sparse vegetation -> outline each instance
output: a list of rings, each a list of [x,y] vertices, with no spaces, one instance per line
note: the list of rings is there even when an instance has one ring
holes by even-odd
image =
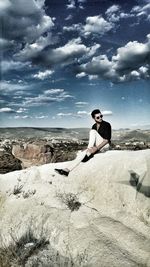
[[[49,243],[49,241],[45,238],[47,237],[41,236],[40,238],[36,238],[33,233],[31,229],[29,229],[26,233],[19,238],[18,237],[11,234],[12,240],[12,242],[7,247],[4,243],[3,245],[0,249],[0,266],[3,267],[8,267],[12,266],[14,267],[25,266],[25,264],[32,255],[37,254],[39,250],[45,248]]]
[[[7,246],[3,243],[0,249],[0,267],[73,267],[86,266],[88,258],[87,252],[86,251],[82,253],[77,255],[75,259],[73,259],[69,252],[67,257],[61,255],[58,251],[51,247],[48,239],[43,233],[38,237],[36,237],[31,229],[29,229],[19,238],[11,234],[12,242]]]
[[[35,188],[34,190],[28,190],[26,193],[24,190],[22,196],[23,194],[23,198],[28,198],[36,193],[36,192]]]
[[[82,205],[79,201],[76,195],[71,193],[66,193],[62,194],[58,193],[57,196],[71,211],[72,212],[79,209],[81,206]]]
[[[14,187],[13,192],[13,194],[16,195],[20,194],[22,191],[23,185],[19,185],[19,183]]]

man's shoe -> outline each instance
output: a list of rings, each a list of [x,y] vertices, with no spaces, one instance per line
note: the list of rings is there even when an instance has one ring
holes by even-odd
[[[86,162],[91,159],[94,155],[95,154],[91,154],[88,156],[89,155],[85,155],[85,156],[82,160],[81,162]]]
[[[59,169],[55,168],[55,170],[58,174],[62,175],[67,176],[69,175],[69,171],[66,171],[62,169]]]

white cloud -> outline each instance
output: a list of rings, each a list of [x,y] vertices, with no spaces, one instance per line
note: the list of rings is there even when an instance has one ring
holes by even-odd
[[[11,2],[9,0],[5,0],[4,2],[4,0],[0,0],[0,11],[2,12],[6,9],[7,9],[11,6]]]
[[[66,22],[68,20],[70,20],[74,17],[70,14],[65,18]]]
[[[16,112],[18,113],[22,113],[27,111],[27,109],[25,108],[20,107]]]
[[[50,95],[53,94],[51,95],[56,94],[63,93],[64,91],[64,89],[49,89],[48,91],[47,89],[44,93],[44,94],[49,95]]]
[[[48,89],[50,90],[46,90],[43,94],[40,94],[34,97],[25,97],[22,105],[25,106],[34,106],[45,105],[49,105],[50,103],[57,102],[61,102],[67,99],[73,98],[73,96],[69,94],[63,89]]]
[[[27,85],[15,83],[9,82],[11,81],[7,81],[3,80],[5,81],[1,81],[0,91],[3,92],[4,95],[10,94],[10,92],[14,91],[18,91],[19,89],[19,94],[23,93],[22,92],[22,90],[24,90],[30,87]]]
[[[36,119],[44,119],[49,117],[47,115],[43,115],[41,116],[35,116]]]
[[[82,26],[80,23],[78,24],[73,24],[70,26],[64,26],[63,29],[65,31],[69,31],[67,32],[74,31],[80,31]]]
[[[36,74],[33,75],[34,78],[37,78],[43,80],[51,76],[51,75],[55,72],[51,70],[47,70],[43,72],[40,71]]]
[[[92,33],[96,33],[102,35],[103,35],[107,32],[111,30],[114,26],[112,23],[108,22],[100,15],[96,16],[91,16],[86,18],[86,24],[83,28],[83,32],[85,36],[86,36]]]
[[[74,104],[78,106],[79,105],[87,105],[88,103],[89,102],[80,101],[78,102],[77,102]]]
[[[130,75],[136,78],[140,78],[140,73],[139,72],[134,70],[133,72],[132,70]]]
[[[58,113],[57,116],[63,117],[68,116],[72,116],[74,114],[72,113]]]
[[[113,113],[113,112],[108,110],[104,110],[103,112],[102,110],[102,114],[106,116],[108,115],[112,115]]]
[[[27,32],[28,36],[35,36],[33,37],[37,38],[43,34],[44,33],[48,31],[52,28],[53,28],[54,24],[52,18],[48,16],[46,15],[47,14],[43,15],[41,19],[40,24],[35,25],[37,26],[33,25],[27,29]]]
[[[11,113],[15,112],[13,109],[6,107],[2,108],[0,108],[0,113]]]
[[[149,63],[150,53],[150,35],[147,35],[148,42],[144,43],[140,43],[137,41],[133,41],[128,43],[124,46],[117,49],[116,54],[111,57],[113,58],[109,59],[106,55],[102,55],[94,57],[89,62],[80,65],[80,72],[77,76],[81,77],[79,75],[81,72],[82,77],[82,73],[87,74],[90,79],[93,78],[102,78],[111,80],[113,82],[123,82],[135,79],[148,78],[150,77],[150,67]]]
[[[105,13],[108,15],[109,15],[120,10],[120,6],[118,5],[111,5],[113,6],[109,7]]]
[[[78,74],[75,76],[78,78],[86,77],[84,76],[88,75],[84,72],[82,72]]]
[[[19,61],[9,60],[11,61],[5,60],[1,62],[1,68],[2,72],[7,72],[11,70],[18,70],[26,67],[30,64],[28,62],[24,63],[23,63]]]
[[[56,37],[52,37],[52,35],[53,34],[49,33],[45,37],[41,36],[36,40],[36,42],[29,44],[31,43],[26,43],[25,47],[13,56],[17,59],[24,60],[30,60],[36,56],[46,47],[51,44],[53,44],[57,42],[58,38]]]
[[[76,8],[75,4],[75,0],[68,0],[67,9],[72,9]]]
[[[90,57],[94,55],[101,46],[100,44],[94,44],[89,50],[88,57]]]
[[[14,116],[14,119],[28,119],[33,117],[28,115],[21,116],[18,115]]]
[[[147,20],[149,20],[150,10],[150,3],[146,3],[146,4],[135,6],[131,9],[131,13],[138,17],[143,16],[145,16]]]
[[[86,53],[90,51],[91,48],[87,47],[81,42],[81,38],[79,37],[80,38],[73,39],[68,42],[63,46],[59,47],[55,49],[51,49],[46,52],[46,54],[44,54],[44,61],[45,63],[50,65],[53,66],[53,65],[61,63],[62,65],[66,65],[71,63],[75,61],[74,60],[81,56],[85,55]]]
[[[116,23],[114,22],[119,22],[120,19],[126,19],[134,16],[133,14],[129,13],[124,13],[124,11],[121,11],[121,9],[119,5],[112,5],[110,8],[109,7],[105,13],[109,22]]]
[[[92,113],[85,111],[78,111],[77,114],[80,115],[90,115]]]
[[[112,57],[112,61],[114,62],[114,67],[116,70],[120,70],[128,67],[133,68],[136,66],[136,67],[140,64],[144,62],[146,57],[150,52],[150,46],[147,42],[146,44],[137,42],[138,41],[134,41],[128,43],[123,47],[117,49],[117,55]]]
[[[89,80],[93,80],[98,79],[98,75],[88,75]]]
[[[4,24],[3,26],[5,30],[5,38],[9,40],[16,40],[17,37],[17,39],[31,43],[38,38],[43,34],[50,31],[53,26],[54,26],[53,19],[46,14],[45,11],[44,7],[45,1],[43,0],[32,0],[28,1],[28,5],[24,0],[18,0],[12,1],[4,0],[6,1],[1,0],[0,5],[3,9],[2,10],[2,20],[4,17]]]

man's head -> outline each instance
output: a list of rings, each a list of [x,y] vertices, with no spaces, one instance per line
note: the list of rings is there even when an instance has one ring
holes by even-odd
[[[102,120],[103,115],[101,113],[99,109],[96,109],[92,111],[91,114],[92,118],[98,123],[99,121],[99,124]]]

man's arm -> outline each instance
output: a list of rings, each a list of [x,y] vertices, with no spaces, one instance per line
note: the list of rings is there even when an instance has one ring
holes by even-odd
[[[102,144],[101,142],[98,146],[87,149],[91,152],[89,153],[93,153],[94,154],[95,153],[102,148],[108,143],[110,142],[106,139],[103,139]]]
[[[98,150],[99,150],[105,146],[105,145],[109,143],[110,142],[106,139],[103,139],[103,142],[96,147],[97,149]]]

